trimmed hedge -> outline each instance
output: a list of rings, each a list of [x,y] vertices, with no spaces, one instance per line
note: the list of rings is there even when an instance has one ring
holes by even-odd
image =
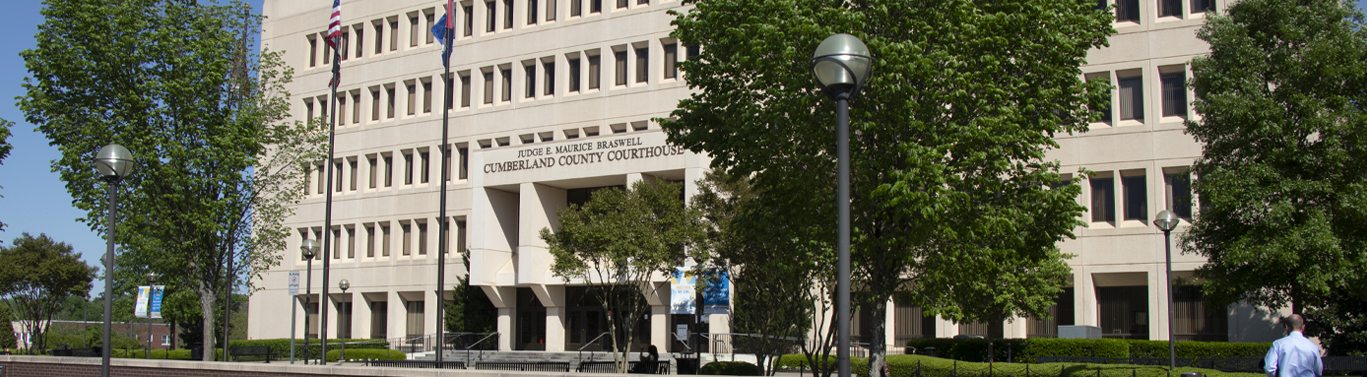
[[[741,361],[720,361],[706,364],[699,370],[699,374],[704,375],[746,376],[757,376],[761,375],[760,370],[757,365]]]
[[[803,354],[788,354],[780,356],[776,362],[775,369],[790,370],[811,370],[813,369],[809,363],[807,357]],[[827,357],[825,362],[820,364],[827,365],[832,365],[837,362],[835,354]]]
[[[1086,364],[1064,363],[1033,364],[1019,363],[984,363],[968,362],[917,355],[890,355],[887,359],[892,377],[948,377],[961,376],[984,377],[1152,377],[1168,377],[1167,368],[1160,366],[1145,366],[1114,364]],[[1177,368],[1174,374],[1185,372],[1198,372],[1210,377],[1266,377],[1259,373],[1227,373],[1214,370],[1195,368]],[[851,358],[851,374],[855,376],[868,376],[868,360],[863,358]],[[801,357],[801,355],[784,355],[784,357],[792,356]]]
[[[279,338],[277,339],[235,340],[229,342],[230,346],[267,346],[271,347],[274,359],[288,359],[290,354],[290,338]],[[389,349],[388,341],[377,339],[328,339],[328,345],[329,351],[339,348],[341,342],[364,342],[360,344],[346,344],[347,351],[362,349]],[[318,355],[321,351],[321,346],[317,338],[310,341],[308,350],[310,355]],[[300,338],[295,340],[297,358],[302,358],[305,350],[304,339]],[[264,359],[264,357],[253,357],[257,359]]]
[[[407,356],[404,352],[396,350],[382,349],[349,349],[345,351],[347,361],[364,360],[406,360]],[[326,358],[328,362],[337,362],[341,353],[340,348],[328,351]]]
[[[994,361],[1011,361],[1029,363],[1035,362],[1036,358],[1043,356],[1129,358],[1160,358],[1168,356],[1168,345],[1167,341],[1099,339],[1028,338],[1024,339],[992,339]],[[1180,341],[1176,343],[1179,358],[1250,357],[1263,357],[1272,343],[1193,342]],[[987,339],[954,339],[928,338],[908,341],[907,346],[915,349],[918,354],[926,352],[926,347],[935,347],[937,356],[949,359],[968,361],[987,361]]]

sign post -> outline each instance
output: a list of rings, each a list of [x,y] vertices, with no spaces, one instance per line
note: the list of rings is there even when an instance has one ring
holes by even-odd
[[[295,302],[299,289],[299,271],[290,271],[288,278],[289,282],[289,294],[291,310],[290,356],[290,363],[293,364],[295,357],[295,343],[297,315],[297,306]]]

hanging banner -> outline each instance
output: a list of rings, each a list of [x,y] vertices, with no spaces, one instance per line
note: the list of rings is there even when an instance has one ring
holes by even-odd
[[[151,318],[156,319],[162,318],[162,305],[165,288],[164,286],[152,286],[152,291],[149,308]]]
[[[152,318],[157,319],[161,318],[161,308],[164,289],[164,286],[138,286],[138,293],[135,308],[135,318]]]
[[[729,277],[725,270],[715,269],[707,272],[705,280],[705,285],[703,289],[703,314],[730,314],[730,288]]]
[[[696,314],[696,293],[695,289],[696,279],[692,268],[679,267],[670,278],[671,288],[671,314]]]

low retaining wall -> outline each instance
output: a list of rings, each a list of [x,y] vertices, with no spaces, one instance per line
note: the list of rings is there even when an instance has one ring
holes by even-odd
[[[239,363],[172,360],[111,359],[111,377],[317,377],[325,376],[348,377],[354,376],[429,377],[597,377],[622,376],[617,374],[572,373],[554,372],[518,372],[479,370],[448,370],[369,367],[362,365],[309,365],[274,362],[269,364],[250,362]],[[81,357],[23,356],[0,356],[0,366],[4,366],[0,377],[99,377],[101,370],[101,359]]]

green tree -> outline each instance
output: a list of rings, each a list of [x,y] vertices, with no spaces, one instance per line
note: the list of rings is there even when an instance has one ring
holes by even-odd
[[[488,298],[481,288],[469,286],[468,276],[459,276],[458,283],[451,290],[452,300],[445,303],[445,328],[447,332],[468,333],[491,333],[496,331],[497,309]],[[461,257],[468,272],[469,269],[469,257],[467,253]],[[464,339],[471,342],[481,339]]]
[[[2,165],[4,160],[10,153],[12,146],[8,141],[8,139],[11,135],[11,129],[14,123],[0,118],[0,165]],[[3,231],[5,224],[0,221],[0,231]],[[4,196],[0,195],[0,199]]]
[[[868,85],[851,102],[852,239],[853,285],[865,291],[862,309],[872,314],[871,367],[884,363],[885,304],[895,291],[909,289],[910,300],[927,311],[955,321],[984,321],[1012,315],[1042,316],[1070,275],[1056,243],[1070,237],[1084,208],[1074,201],[1081,188],[1076,184],[1060,185],[1059,163],[1044,160],[1048,151],[1058,147],[1052,135],[1084,131],[1106,100],[1107,84],[1083,82],[1080,68],[1089,50],[1105,46],[1113,18],[1094,9],[1096,1],[1074,1],[870,0],[844,1],[688,0],[691,9],[675,13],[676,36],[684,45],[699,46],[697,56],[679,64],[693,91],[662,124],[671,142],[713,156],[712,165],[735,175],[754,175],[756,188],[772,196],[813,199],[800,216],[821,219],[825,225],[804,236],[808,243],[835,245],[834,111],[810,72],[810,56],[822,39],[842,31],[862,38],[876,58]]]
[[[13,331],[0,331],[0,348],[7,351],[13,348],[17,348],[17,340]],[[9,305],[0,305],[0,323],[13,323],[15,319]]]
[[[669,289],[666,283],[656,283],[651,278],[657,274],[671,275],[676,267],[683,266],[691,249],[704,235],[697,209],[686,207],[682,199],[682,185],[658,179],[636,181],[628,191],[614,188],[595,191],[588,202],[557,211],[560,227],[553,232],[550,228],[541,229],[540,238],[546,241],[554,260],[551,271],[569,282],[583,282],[588,288],[589,294],[601,304],[605,312],[612,311],[607,320],[608,330],[613,333],[613,355],[619,373],[627,372],[627,360],[639,318],[650,310],[645,297],[657,296]]]
[[[43,336],[56,312],[70,296],[85,297],[95,276],[95,269],[81,261],[70,245],[63,242],[58,242],[41,233],[37,238],[25,233],[12,242],[12,246],[0,248],[0,295],[7,296],[12,311],[26,333],[32,334],[33,343],[29,349],[45,350],[47,346],[43,341]]]
[[[1367,160],[1367,128],[1367,73],[1367,38],[1362,15],[1351,4],[1332,0],[1249,0],[1232,3],[1225,14],[1210,15],[1197,35],[1211,46],[1210,54],[1193,60],[1194,111],[1201,116],[1186,123],[1187,130],[1202,146],[1202,156],[1192,166],[1195,193],[1200,199],[1198,216],[1181,238],[1182,250],[1205,256],[1209,261],[1197,270],[1206,299],[1219,306],[1242,300],[1268,308],[1288,307],[1315,320],[1317,310],[1326,315],[1348,314],[1332,307],[1347,300],[1367,300],[1367,279],[1361,273],[1367,266],[1367,178],[1361,171],[1362,162]],[[1322,329],[1330,336],[1346,329]]]
[[[122,245],[119,263],[132,275],[153,271],[164,277],[158,282],[178,289],[193,289],[198,294],[202,329],[212,348],[215,325],[214,309],[230,281],[251,283],[263,270],[278,264],[288,230],[280,224],[303,195],[303,164],[321,158],[323,132],[315,125],[287,121],[289,96],[282,87],[293,75],[276,51],[255,52],[248,37],[260,31],[260,17],[239,1],[226,5],[166,0],[72,1],[46,1],[42,12],[46,19],[36,35],[37,47],[22,53],[31,77],[23,84],[27,92],[19,101],[28,121],[36,125],[63,154],[53,163],[91,228],[103,232],[107,187],[96,173],[92,160],[102,145],[118,142],[132,151],[137,167],[121,186],[117,242]],[[211,348],[206,348],[205,361],[212,359]]]
[[[768,357],[791,353],[802,344],[813,324],[811,319],[815,310],[813,303],[823,300],[818,285],[820,273],[828,264],[815,263],[812,258],[775,258],[776,255],[792,255],[797,246],[790,243],[788,214],[770,210],[760,199],[748,177],[727,175],[724,171],[713,169],[699,183],[699,194],[691,199],[705,220],[707,240],[703,249],[710,251],[707,262],[708,268],[720,268],[726,271],[734,288],[733,305],[730,322],[735,333],[753,334],[732,339],[733,345],[744,352],[756,354],[759,368],[771,376],[777,370]]]

